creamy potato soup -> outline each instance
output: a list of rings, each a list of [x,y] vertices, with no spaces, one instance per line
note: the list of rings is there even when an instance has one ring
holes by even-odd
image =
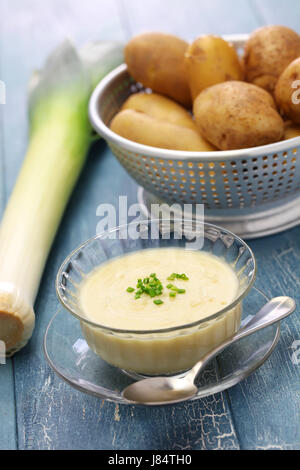
[[[191,366],[206,352],[232,334],[239,328],[241,308],[237,306],[219,317],[194,327],[180,329],[184,325],[204,319],[221,310],[231,303],[237,296],[239,287],[238,278],[230,265],[212,254],[176,248],[158,248],[138,251],[112,260],[99,266],[83,281],[80,290],[80,303],[83,314],[88,319],[102,326],[132,331],[132,333],[112,333],[104,329],[90,326],[82,321],[82,329],[91,348],[108,362],[125,369],[152,374],[182,370]],[[176,331],[151,333],[152,330],[162,329],[176,327]]]

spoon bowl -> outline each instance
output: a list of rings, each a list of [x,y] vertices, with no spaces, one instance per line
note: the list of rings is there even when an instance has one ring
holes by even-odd
[[[127,387],[122,394],[126,399],[137,403],[154,404],[174,403],[186,400],[194,396],[198,389],[192,381],[185,380],[185,377],[178,378],[172,377],[153,377],[151,378],[143,379]]]
[[[191,369],[187,373],[170,377],[153,377],[141,380],[130,385],[123,390],[122,394],[124,398],[133,403],[152,405],[157,405],[172,404],[187,400],[196,394],[197,388],[194,383],[197,377],[210,360],[234,342],[272,324],[281,320],[292,313],[295,309],[295,302],[292,298],[283,296],[273,298],[268,302],[234,335],[230,338],[226,340],[208,353]]]

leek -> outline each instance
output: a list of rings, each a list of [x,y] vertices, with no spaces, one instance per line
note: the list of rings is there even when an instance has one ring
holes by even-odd
[[[30,120],[30,139],[25,159],[3,217],[0,228],[0,340],[5,342],[7,356],[11,355],[25,345],[30,338],[34,328],[35,316],[33,308],[41,277],[49,251],[68,200],[84,164],[92,136],[92,131],[88,119],[87,109],[89,97],[94,86],[106,73],[122,62],[122,48],[120,44],[112,43],[96,43],[86,46],[78,53],[70,42],[66,41],[49,57],[43,70],[34,74],[30,86],[29,114]]]

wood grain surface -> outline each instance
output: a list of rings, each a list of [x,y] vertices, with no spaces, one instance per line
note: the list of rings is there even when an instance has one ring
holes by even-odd
[[[262,367],[241,383],[226,392],[189,404],[155,409],[116,405],[79,393],[61,381],[49,368],[44,358],[42,346],[45,329],[58,307],[54,286],[55,273],[64,257],[81,242],[95,233],[97,221],[96,208],[102,202],[117,204],[119,194],[128,195],[130,203],[136,201],[137,186],[109,151],[104,142],[100,141],[92,146],[85,168],[68,206],[48,260],[36,303],[37,324],[33,337],[27,347],[4,365],[0,365],[0,449],[264,449],[300,449],[300,366],[292,362],[292,342],[300,339],[299,310],[284,322],[279,343],[274,353]],[[208,32],[219,34],[248,32],[266,23],[285,24],[299,31],[300,2],[273,0],[212,0],[208,2],[196,0],[117,0],[111,1],[79,0],[0,0],[0,79],[6,83],[7,103],[0,106],[0,214],[12,189],[26,149],[27,135],[26,87],[31,72],[42,65],[48,53],[66,37],[71,37],[79,47],[89,40],[106,39],[126,40],[134,34],[147,30],[159,30],[173,33],[189,39]],[[257,286],[270,296],[285,294],[300,300],[300,226],[282,234],[250,242],[258,261]]]

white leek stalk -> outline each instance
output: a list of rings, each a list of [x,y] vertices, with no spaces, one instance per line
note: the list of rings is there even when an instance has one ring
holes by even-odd
[[[101,49],[97,60],[93,54],[95,68],[88,55],[80,57],[70,42],[65,42],[49,58],[43,70],[35,74],[30,98],[30,141],[25,159],[2,220],[0,228],[0,340],[5,341],[7,355],[11,355],[25,345],[31,336],[34,326],[35,316],[33,308],[41,277],[49,251],[67,202],[85,161],[92,134],[88,119],[87,109],[88,101],[93,86],[102,76],[121,62],[121,46],[112,44],[105,49],[106,53],[101,55]],[[82,53],[86,53],[90,48],[86,47]]]

